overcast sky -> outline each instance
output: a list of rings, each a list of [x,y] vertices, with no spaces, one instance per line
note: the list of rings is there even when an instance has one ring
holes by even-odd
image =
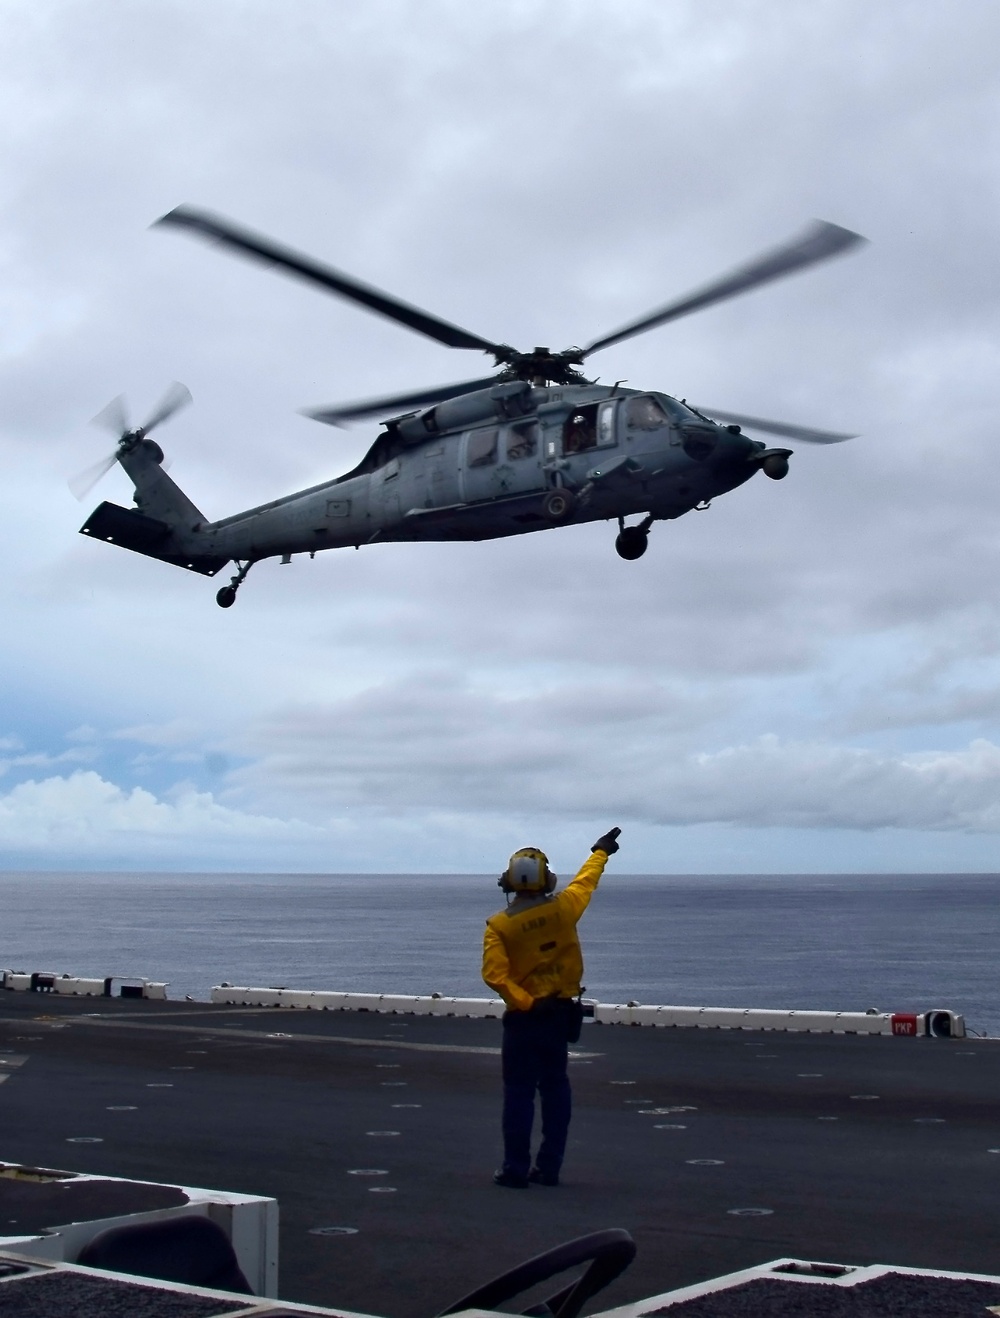
[[[622,872],[992,871],[1000,868],[1000,531],[998,527],[1000,276],[1000,12],[994,0],[539,0],[529,3],[176,0],[0,0],[0,500],[0,868],[491,872],[519,845],[537,844],[570,873],[608,825],[623,826]],[[151,221],[182,202],[219,211],[494,340],[559,348],[595,338],[825,218],[871,239],[860,252],[604,351],[588,364],[602,375],[712,406],[861,434],[847,445],[797,448],[783,483],[759,477],[700,512],[656,527],[641,562],[616,557],[613,525],[598,523],[478,545],[384,545],[256,566],[232,611],[216,608],[215,582],[77,535],[101,497],[128,505],[132,486],[117,467],[81,506],[65,482],[113,447],[88,419],[124,390],[138,422],[173,379],[189,385],[196,403],[158,432],[176,480],[209,518],[221,517],[348,470],[378,433],[372,422],[342,432],[302,418],[296,409],[480,375],[484,363]]]

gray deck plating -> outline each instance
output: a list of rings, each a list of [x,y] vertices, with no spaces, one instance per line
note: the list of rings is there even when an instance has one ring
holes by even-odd
[[[498,1189],[489,1180],[499,1152],[498,1022],[348,1013],[292,1013],[164,1003],[4,994],[0,1002],[0,1057],[24,1059],[0,1089],[0,1156],[11,1161],[276,1196],[282,1205],[281,1296],[403,1318],[424,1318],[483,1280],[558,1242],[605,1226],[625,1226],[640,1245],[635,1265],[591,1307],[608,1308],[782,1256],[1000,1273],[995,1207],[1000,1186],[1000,1045],[987,1041],[586,1027],[574,1063],[575,1113],[563,1186],[518,1192]],[[323,1227],[351,1227],[355,1234],[313,1234]]]

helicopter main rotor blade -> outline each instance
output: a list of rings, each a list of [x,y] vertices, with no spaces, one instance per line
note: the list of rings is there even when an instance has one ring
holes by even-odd
[[[697,411],[714,419],[724,422],[736,423],[742,426],[783,437],[810,443],[829,444],[842,442],[859,436],[853,434],[833,432],[754,417],[743,414],[736,414],[698,407]]]
[[[192,402],[192,395],[185,385],[175,380],[169,387],[150,417],[141,428],[142,432],[146,434],[178,411]]]
[[[270,265],[276,265],[346,299],[359,303],[375,313],[396,321],[449,347],[475,349],[491,352],[497,345],[306,256],[219,216],[181,205],[154,222],[184,228]]]
[[[491,386],[497,382],[496,375],[460,383],[439,386],[410,393],[360,401],[330,408],[304,409],[302,414],[318,421],[337,426],[381,413],[397,415],[404,410],[461,396]]]
[[[828,259],[866,241],[861,235],[824,221],[814,221],[803,235],[753,260],[719,280],[677,302],[668,305],[592,343],[582,351],[584,357],[613,344],[718,302],[734,297],[799,270]]]
[[[116,450],[96,464],[82,471],[68,481],[68,485],[71,492],[78,501],[82,500],[114,465],[118,458],[118,451]]]

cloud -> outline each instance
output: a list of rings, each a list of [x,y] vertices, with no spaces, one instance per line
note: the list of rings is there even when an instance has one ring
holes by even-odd
[[[771,734],[712,750],[699,749],[699,742],[716,738],[706,706],[696,711],[680,694],[657,688],[566,689],[512,697],[474,690],[457,678],[441,674],[362,693],[328,705],[284,709],[260,725],[250,740],[254,761],[228,777],[235,798],[261,802],[295,801],[311,817],[358,807],[389,816],[432,810],[458,814],[552,818],[592,818],[607,814],[650,825],[854,830],[910,829],[996,832],[1000,827],[1000,748],[983,738],[958,751],[883,752],[825,741],[791,740]]]
[[[131,741],[162,748],[184,745],[195,739],[201,730],[193,720],[178,718],[164,723],[147,723],[118,729],[109,734],[112,739]]]
[[[905,0],[749,4],[662,3],[471,6],[456,0],[376,0],[345,15],[319,0],[288,6],[160,0],[132,8],[100,0],[81,6],[7,6],[0,97],[7,124],[0,160],[9,195],[0,222],[0,456],[4,471],[0,595],[6,779],[64,768],[66,836],[90,856],[84,794],[66,746],[93,748],[108,797],[94,815],[113,845],[112,810],[174,822],[169,855],[222,864],[244,850],[215,808],[289,824],[285,865],[317,855],[297,820],[341,840],[344,819],[374,821],[349,863],[403,865],[424,825],[466,839],[513,810],[558,830],[611,803],[660,832],[696,819],[724,834],[812,833],[815,862],[837,867],[836,831],[920,828],[935,842],[981,827],[992,848],[989,746],[999,744],[1000,534],[995,508],[998,306],[995,284],[1000,16],[992,0],[966,0],[959,26],[947,8]],[[823,215],[871,238],[863,252],[595,354],[593,371],[730,410],[861,432],[852,444],[796,450],[785,482],[755,478],[702,513],[654,526],[647,556],[629,564],[614,555],[614,521],[490,543],[379,546],[255,566],[233,611],[215,609],[216,582],[78,536],[84,516],[64,482],[110,447],[86,421],[123,389],[138,420],[174,377],[190,385],[196,404],[158,431],[178,481],[208,516],[223,516],[346,471],[370,445],[375,424],[340,433],[302,419],[296,408],[477,375],[483,362],[150,222],[180,201],[217,209],[489,338],[526,346],[583,342],[709,280]],[[93,497],[129,503],[130,484],[116,468]],[[64,845],[55,831],[31,853],[38,865]],[[174,794],[177,773],[192,776],[191,805]],[[764,847],[739,853],[740,866],[761,867]]]
[[[217,802],[211,794],[180,787],[166,801],[139,787],[126,791],[92,771],[79,771],[68,776],[22,782],[0,797],[0,847],[8,853],[63,858],[70,854],[81,863],[126,855],[135,863],[151,868],[188,857],[194,850],[233,857],[246,854],[247,848],[294,844],[316,839],[317,831],[308,824],[234,810]]]
[[[0,761],[5,767],[18,768],[47,768],[62,764],[86,763],[95,759],[98,754],[97,748],[90,746],[79,746],[54,754],[46,752],[33,752],[16,755],[5,761]]]
[[[712,821],[773,828],[896,829],[997,833],[1000,829],[1000,745],[979,738],[962,750],[890,755],[857,748],[811,743],[784,743],[773,737],[762,737],[756,743],[695,755],[671,789],[675,804],[660,809],[656,822]]]

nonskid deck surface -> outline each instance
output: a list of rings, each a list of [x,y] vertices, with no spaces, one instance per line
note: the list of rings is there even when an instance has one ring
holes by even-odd
[[[606,1309],[780,1257],[1000,1273],[995,1207],[1000,1186],[1000,1042],[586,1026],[572,1065],[575,1110],[562,1186],[515,1191],[494,1187],[490,1177],[499,1160],[499,1022],[368,1013],[305,1012],[5,993],[0,1003],[0,1158],[13,1162],[278,1197],[281,1209],[281,1296],[397,1318],[430,1316],[478,1284],[552,1245],[604,1227],[627,1227],[640,1247],[633,1267],[589,1307]]]

